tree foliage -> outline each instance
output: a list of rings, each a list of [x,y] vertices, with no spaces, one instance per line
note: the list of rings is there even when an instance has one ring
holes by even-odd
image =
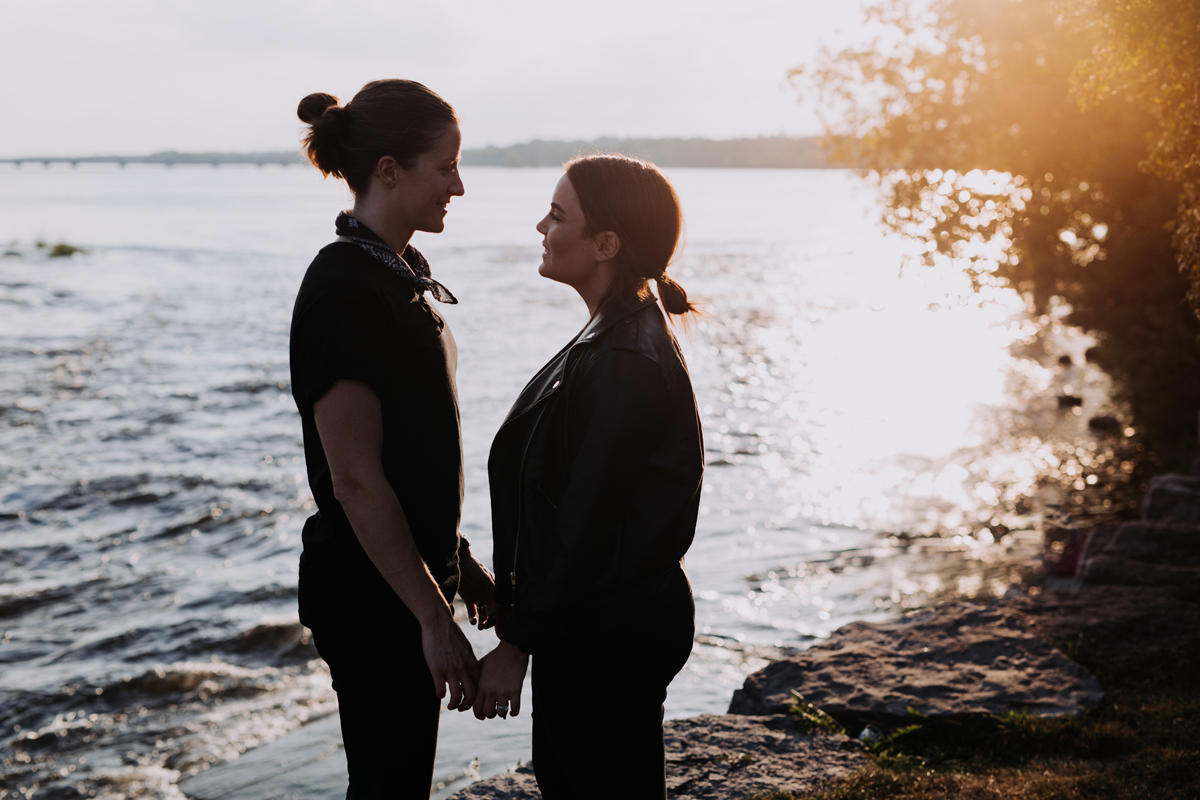
[[[1064,23],[1071,32],[1091,40],[1091,52],[1075,66],[1071,82],[1082,107],[1097,106],[1109,98],[1130,97],[1147,106],[1157,123],[1143,168],[1180,185],[1180,198],[1175,224],[1175,242],[1181,269],[1190,279],[1190,299],[1195,309],[1200,310],[1200,4],[1193,0],[1061,0]]]
[[[1173,161],[1186,143],[1162,134],[1169,116],[1156,81],[1142,78],[1132,55],[1124,72],[1106,64],[1105,47],[1113,47],[1124,11],[1106,28],[1094,21],[1097,8],[1123,9],[1122,0],[1070,0],[1070,8],[1036,0],[885,0],[867,9],[868,20],[881,34],[867,45],[824,54],[814,67],[796,71],[821,89],[827,106],[838,112],[825,126],[843,161],[874,166],[889,199],[886,225],[923,244],[926,263],[950,260],[968,271],[977,285],[1010,286],[1023,293],[1037,316],[1065,303],[1071,309],[1066,321],[1094,333],[1098,343],[1090,354],[1114,378],[1148,444],[1169,467],[1182,468],[1195,452],[1200,401],[1200,325],[1186,302],[1187,282],[1179,271],[1172,237],[1182,182]],[[1182,5],[1190,0],[1140,0],[1140,5]],[[1105,60],[1105,70],[1089,67]]]

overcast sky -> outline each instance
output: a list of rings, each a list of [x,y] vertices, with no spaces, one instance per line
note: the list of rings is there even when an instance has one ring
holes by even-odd
[[[381,77],[410,77],[435,89],[460,110],[466,147],[510,144],[536,138],[573,139],[605,135],[734,137],[819,132],[815,115],[786,83],[787,69],[811,59],[822,42],[835,44],[861,33],[859,3],[854,0],[610,0],[603,3],[533,0],[0,0],[0,156],[139,154],[160,150],[209,151],[279,150],[295,146],[299,128],[294,108],[305,93],[325,90],[347,101],[364,82]]]

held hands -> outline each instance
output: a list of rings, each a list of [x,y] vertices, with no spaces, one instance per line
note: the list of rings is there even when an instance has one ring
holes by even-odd
[[[480,663],[481,673],[478,692],[474,701],[473,712],[478,719],[506,718],[510,710],[515,717],[519,713],[521,693],[530,656],[514,645],[502,640],[495,649],[484,657]],[[466,710],[461,704],[459,710]]]
[[[422,621],[422,647],[426,662],[433,677],[435,692],[439,699],[446,697],[448,686],[450,696],[449,709],[467,710],[476,702],[480,668],[470,643],[451,615],[449,607],[445,606],[428,621]]]
[[[468,551],[465,558],[460,561],[460,571],[461,577],[458,593],[466,606],[471,624],[476,624],[481,631],[491,627],[495,624],[494,611],[494,597],[495,583],[493,575]]]

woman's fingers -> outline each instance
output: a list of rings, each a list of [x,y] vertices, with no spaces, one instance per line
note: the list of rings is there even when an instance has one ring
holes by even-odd
[[[473,708],[474,714],[478,720],[493,719],[496,715],[496,702],[495,695],[489,692],[482,691],[477,694]]]
[[[454,709],[458,708],[463,699],[463,692],[460,683],[452,675],[448,681],[450,697],[449,708]]]
[[[493,606],[491,603],[478,606],[478,630],[484,630],[491,628],[494,624],[493,613]]]

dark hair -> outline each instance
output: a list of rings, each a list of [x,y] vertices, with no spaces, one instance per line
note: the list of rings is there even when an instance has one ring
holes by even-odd
[[[391,155],[405,170],[414,166],[419,156],[433,148],[437,140],[449,127],[458,123],[458,117],[452,106],[424,85],[408,80],[389,79],[369,82],[343,108],[335,96],[323,93],[310,94],[301,100],[297,110],[298,117],[310,127],[302,141],[309,160],[324,174],[342,178],[356,195],[365,192],[379,159]]]
[[[588,237],[607,230],[616,233],[621,243],[616,259],[613,279],[600,305],[617,296],[632,293],[644,297],[648,292],[647,281],[656,280],[663,308],[670,314],[680,316],[696,312],[698,307],[688,300],[686,291],[665,274],[679,243],[683,221],[679,200],[669,180],[655,165],[642,160],[615,154],[577,156],[565,165],[567,176],[578,197],[585,220],[585,233]]]

